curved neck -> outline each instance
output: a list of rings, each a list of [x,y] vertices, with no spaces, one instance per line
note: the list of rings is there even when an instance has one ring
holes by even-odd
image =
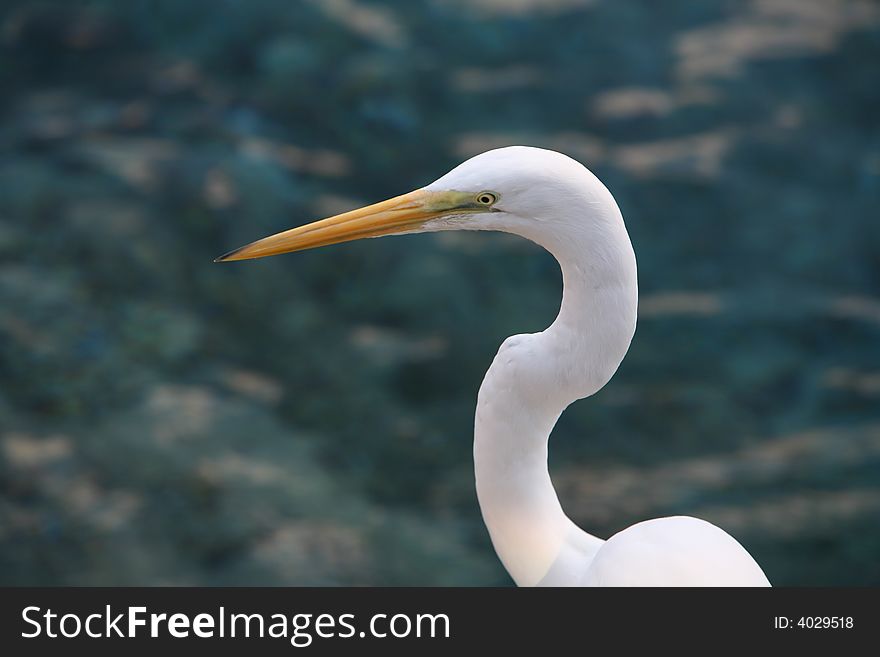
[[[635,329],[637,297],[636,266],[632,248],[616,204],[604,223],[587,231],[573,230],[553,241],[545,236],[520,233],[547,248],[561,264],[564,290],[560,313],[552,325],[542,333],[509,337],[500,348],[480,387],[475,423],[474,455],[477,493],[483,517],[499,557],[517,585],[570,584],[586,568],[602,541],[578,529],[563,512],[549,475],[547,461],[549,436],[559,416],[571,402],[595,393],[611,378],[626,352]]]

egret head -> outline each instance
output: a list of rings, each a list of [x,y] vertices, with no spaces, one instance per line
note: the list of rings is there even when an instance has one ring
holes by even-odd
[[[609,203],[619,218],[619,213],[611,195],[598,179],[578,162],[560,153],[532,147],[514,146],[488,151],[471,158],[424,188],[378,203],[291,229],[262,239],[221,256],[217,261],[251,259],[334,244],[368,237],[447,230],[495,230],[517,234],[547,246],[548,236],[565,233],[564,228],[576,220],[584,229],[591,219],[600,220],[603,212],[585,213],[584,207],[607,208]]]

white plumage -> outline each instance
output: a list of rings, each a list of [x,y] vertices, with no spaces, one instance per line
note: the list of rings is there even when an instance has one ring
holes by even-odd
[[[560,153],[530,147],[507,147],[473,157],[422,190],[272,236],[226,255],[223,260],[247,259],[367,237],[444,230],[493,230],[516,234],[537,243],[554,255],[562,270],[564,292],[559,314],[550,327],[539,333],[512,336],[503,342],[483,381],[477,401],[474,447],[476,488],[482,514],[497,554],[512,577],[519,586],[766,586],[770,584],[759,566],[736,540],[711,523],[688,517],[661,518],[638,523],[604,541],[578,528],[563,512],[547,469],[548,439],[557,419],[570,403],[595,393],[609,381],[623,359],[635,331],[638,295],[636,261],[619,208],[605,186],[581,164]]]

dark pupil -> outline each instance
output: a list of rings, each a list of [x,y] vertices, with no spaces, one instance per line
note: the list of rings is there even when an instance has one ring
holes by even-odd
[[[487,195],[482,195],[480,198],[480,202],[485,204],[489,204],[491,201],[491,197]]]

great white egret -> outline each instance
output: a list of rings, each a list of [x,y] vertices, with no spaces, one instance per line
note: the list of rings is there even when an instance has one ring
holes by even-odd
[[[513,146],[486,152],[471,158],[426,187],[395,198],[275,234],[224,255],[218,261],[251,259],[370,237],[447,230],[495,230],[519,235],[542,246],[559,261],[564,288],[560,312],[550,327],[540,333],[516,335],[504,340],[480,387],[475,418],[474,459],[478,502],[495,550],[516,585],[577,586],[581,585],[640,586],[769,586],[769,582],[758,564],[733,537],[706,521],[680,516],[643,521],[603,540],[580,529],[563,512],[548,471],[548,438],[561,413],[572,402],[594,394],[610,380],[628,349],[635,330],[637,311],[637,273],[635,255],[620,211],[610,192],[585,166],[560,153],[531,147]]]

